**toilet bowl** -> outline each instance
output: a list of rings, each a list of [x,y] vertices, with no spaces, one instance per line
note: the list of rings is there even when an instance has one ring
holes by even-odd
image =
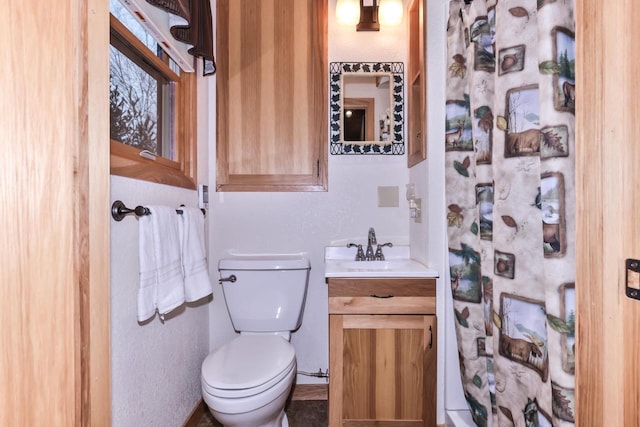
[[[283,338],[277,335],[241,335],[208,356],[203,363],[201,380],[204,400],[216,419],[226,427],[238,426],[251,427],[274,427],[289,426],[283,409],[296,375],[296,361],[293,346]]]
[[[284,408],[295,379],[297,366],[294,347],[289,341],[292,332],[300,326],[308,285],[310,265],[309,260],[301,254],[283,255],[253,255],[243,256],[236,255],[220,260],[218,267],[226,305],[234,328],[240,335],[207,356],[202,364],[201,381],[203,399],[216,419],[226,427],[289,427]]]

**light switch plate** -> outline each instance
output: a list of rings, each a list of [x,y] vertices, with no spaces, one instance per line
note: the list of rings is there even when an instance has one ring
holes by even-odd
[[[209,200],[208,185],[200,184],[198,187],[198,207],[201,209],[207,209],[208,207]]]
[[[399,190],[398,186],[378,186],[378,207],[399,207]]]

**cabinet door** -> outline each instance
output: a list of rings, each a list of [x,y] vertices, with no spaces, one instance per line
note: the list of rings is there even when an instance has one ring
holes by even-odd
[[[330,383],[329,410],[330,426],[356,427],[377,426],[401,427],[435,426],[436,351],[435,316],[411,315],[330,315],[330,364],[332,371]]]
[[[217,72],[216,77],[217,125],[217,191],[326,191],[328,139],[327,124],[328,115],[327,14],[327,0],[286,0],[270,1],[244,0],[217,0]]]
[[[407,109],[408,113],[408,127],[407,150],[408,166],[411,167],[426,159],[426,95],[425,34],[424,28],[426,20],[424,0],[412,0],[408,7],[408,65],[407,69],[408,83]]]

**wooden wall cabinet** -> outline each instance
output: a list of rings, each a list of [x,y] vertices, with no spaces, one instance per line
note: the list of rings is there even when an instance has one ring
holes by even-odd
[[[248,0],[217,0],[217,81],[217,113],[216,191],[327,191],[328,117],[327,8],[327,0],[279,0],[275,2]]]
[[[437,373],[436,322],[435,310],[436,290],[435,278],[329,278],[329,352],[330,360],[329,407],[329,427],[436,427],[436,377]]]
[[[408,126],[407,151],[408,167],[411,167],[426,159],[426,133],[427,129],[426,116],[427,109],[426,104],[427,89],[426,84],[426,66],[425,35],[426,9],[425,0],[411,0],[408,7],[408,41],[407,84],[407,110]]]

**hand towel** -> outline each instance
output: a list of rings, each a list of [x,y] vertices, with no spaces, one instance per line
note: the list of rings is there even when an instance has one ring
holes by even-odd
[[[188,302],[193,302],[212,294],[212,287],[208,273],[208,268],[204,243],[204,218],[203,214],[199,209],[186,207],[180,207],[183,212],[179,221],[179,232],[181,241],[182,255],[182,261],[184,276],[184,286],[185,300]]]
[[[151,215],[140,216],[139,248],[140,274],[138,301],[138,321],[145,321],[153,315],[157,309],[161,317],[184,303],[184,282],[182,270],[181,249],[178,228],[178,216],[173,208],[162,206],[148,206]]]

